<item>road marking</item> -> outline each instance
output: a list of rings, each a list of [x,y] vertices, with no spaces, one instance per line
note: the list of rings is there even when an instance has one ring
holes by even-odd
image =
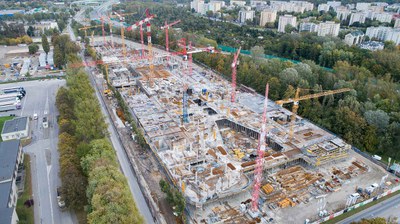
[[[24,98],[24,102],[23,102],[20,116],[21,118],[25,107],[26,100],[28,97],[27,93],[26,96]]]
[[[48,188],[50,203],[50,207],[52,220],[51,220],[53,224],[54,222],[53,206],[52,199],[51,188],[50,183],[50,179],[49,181],[50,177],[51,165],[50,166],[46,166],[47,172],[47,176]]]

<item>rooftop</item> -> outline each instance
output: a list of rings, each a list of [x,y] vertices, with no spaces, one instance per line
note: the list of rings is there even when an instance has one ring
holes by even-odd
[[[11,223],[12,219],[13,211],[14,213],[15,208],[0,208],[0,223]]]
[[[9,120],[5,122],[2,130],[2,134],[4,134],[21,131],[25,130],[26,128],[27,123],[28,119],[27,117],[18,117],[20,118],[15,118],[11,120]]]
[[[2,210],[3,209],[8,207],[9,197],[11,190],[12,182],[8,181],[10,182],[1,183],[0,186],[0,211]],[[0,223],[6,223],[1,221],[1,217],[3,217],[4,216],[0,213]]]
[[[12,140],[8,141],[2,142],[0,144],[0,182],[11,178],[13,174],[15,168],[18,155],[19,151],[19,147],[20,141],[18,140]],[[2,192],[1,189],[0,192]]]

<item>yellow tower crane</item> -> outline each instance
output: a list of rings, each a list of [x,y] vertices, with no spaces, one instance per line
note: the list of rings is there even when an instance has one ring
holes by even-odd
[[[301,96],[300,95],[300,91],[303,90],[307,90],[305,89],[297,88],[294,98],[290,98],[276,101],[275,103],[281,106],[283,106],[283,104],[293,103],[291,116],[290,123],[289,139],[292,140],[293,138],[294,131],[294,127],[297,111],[299,107],[299,101],[316,98],[318,98],[322,96],[326,96],[350,91],[353,90],[349,88],[345,88],[334,90],[323,91],[319,93],[312,94]]]
[[[80,30],[84,30],[85,35],[85,39],[87,35],[87,30],[92,28],[101,27],[104,25],[96,25],[94,26],[86,26],[78,29]]]
[[[122,47],[124,59],[126,58],[126,53],[125,40],[124,33],[125,25],[124,27],[125,16],[130,15],[138,14],[136,12],[130,13],[120,14],[116,12],[113,13],[116,15],[109,15],[109,18],[118,18],[120,22],[121,27],[121,31]],[[110,19],[110,23],[111,24],[111,21]],[[110,27],[112,26],[110,25]],[[110,29],[111,31],[111,27]]]

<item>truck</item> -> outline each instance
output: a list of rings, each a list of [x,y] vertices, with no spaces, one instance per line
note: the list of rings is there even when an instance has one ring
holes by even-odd
[[[0,95],[0,100],[1,102],[10,100],[15,99],[21,100],[23,97],[21,93],[12,93],[8,94],[4,94]]]
[[[1,92],[3,94],[18,93],[19,93],[24,97],[26,94],[26,92],[24,88],[22,87],[10,87],[12,88],[7,88],[1,89],[0,93]]]
[[[21,109],[21,105],[20,102],[19,102],[15,100],[12,101],[0,102],[0,112],[15,110]]]

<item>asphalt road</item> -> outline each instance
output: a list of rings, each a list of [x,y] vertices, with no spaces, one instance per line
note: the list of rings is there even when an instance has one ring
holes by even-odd
[[[368,219],[380,217],[388,218],[391,217],[398,217],[398,223],[400,223],[400,195],[397,195],[393,197],[373,206],[358,213],[339,222],[339,224],[347,224],[352,222],[359,221],[364,218]]]
[[[17,116],[25,116],[32,117],[34,113],[38,113],[38,119],[31,121],[30,127],[32,135],[32,143],[23,148],[24,152],[31,155],[31,167],[33,198],[35,202],[34,207],[35,215],[35,223],[52,224],[52,223],[63,224],[67,224],[76,223],[76,218],[68,211],[62,212],[58,207],[56,197],[56,188],[61,185],[61,181],[58,175],[59,171],[59,156],[57,148],[58,136],[58,126],[56,120],[57,114],[55,104],[55,98],[58,88],[65,85],[65,80],[51,79],[53,80],[35,81],[31,81],[16,83],[4,84],[0,85],[0,88],[20,86],[24,87],[27,93],[25,97],[21,101],[23,109],[0,113],[0,115],[5,115],[14,114]],[[42,120],[46,113],[49,120],[49,128],[44,129],[42,125]]]

